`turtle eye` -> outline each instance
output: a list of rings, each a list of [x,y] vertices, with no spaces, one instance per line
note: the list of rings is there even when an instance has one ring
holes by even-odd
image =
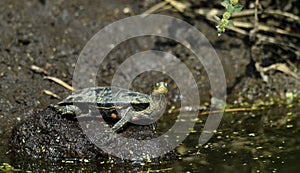
[[[164,83],[164,87],[168,88],[168,85],[165,81]]]
[[[168,84],[165,82],[159,82],[157,83],[156,83],[154,88],[157,89],[168,88]]]

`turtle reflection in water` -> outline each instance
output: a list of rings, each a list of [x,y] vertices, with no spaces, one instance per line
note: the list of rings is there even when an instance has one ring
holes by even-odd
[[[167,84],[164,82],[160,82],[155,85],[151,95],[149,95],[134,91],[115,87],[95,87],[82,89],[75,92],[53,107],[62,114],[74,115],[78,115],[88,113],[91,115],[91,110],[95,110],[95,108],[100,112],[102,116],[108,116],[115,119],[120,119],[111,129],[116,132],[123,128],[126,123],[130,121],[146,121],[154,122],[154,117],[160,115],[164,109],[166,105],[165,98],[164,96],[167,92]],[[153,122],[151,127],[155,127]]]

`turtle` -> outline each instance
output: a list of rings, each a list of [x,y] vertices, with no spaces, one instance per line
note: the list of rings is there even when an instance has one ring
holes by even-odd
[[[52,105],[53,108],[59,112],[64,115],[78,115],[85,114],[92,115],[91,112],[95,112],[96,108],[98,113],[100,112],[102,116],[109,117],[115,119],[119,119],[117,123],[116,122],[112,128],[113,132],[117,132],[121,130],[127,122],[132,121],[150,121],[154,122],[154,117],[162,114],[166,105],[165,99],[165,95],[168,91],[167,87],[167,83],[163,82],[158,82],[153,89],[151,95],[146,94],[130,90],[116,87],[109,86],[103,87],[93,87],[81,89],[74,92],[63,100],[55,105]],[[151,127],[155,130],[155,123],[150,123]]]

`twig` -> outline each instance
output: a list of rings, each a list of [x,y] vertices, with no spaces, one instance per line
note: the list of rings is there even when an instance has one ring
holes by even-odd
[[[44,75],[44,79],[47,79],[53,81],[58,84],[64,87],[69,90],[74,91],[76,90],[71,86],[65,82],[60,79],[59,79],[55,77],[49,76],[49,73],[44,69],[35,65],[31,65],[30,68],[32,70],[35,72],[40,73]],[[61,97],[51,91],[44,89],[43,92],[44,93],[58,99],[61,99]]]
[[[199,115],[207,115],[211,113],[215,113],[230,112],[234,112],[249,111],[262,110],[265,108],[231,108],[222,110],[218,110],[208,111],[209,108],[205,106],[198,106],[198,108],[193,107],[189,107],[185,108],[185,107],[178,109],[172,110],[172,113],[177,113],[181,111],[187,112],[191,111],[190,112],[198,111],[202,111],[204,112],[200,112]],[[203,111],[204,110],[206,111]]]
[[[205,16],[207,20],[211,21],[215,23],[217,23],[217,21],[213,18],[217,15],[222,14],[223,11],[222,10],[214,9],[207,9],[203,8],[205,9],[199,9],[195,10],[195,13],[199,15]],[[225,28],[241,34],[244,35],[248,35],[250,34],[246,31],[237,27],[236,28],[236,24],[233,26],[228,26]],[[233,14],[235,14],[234,12]]]
[[[255,41],[256,40],[256,36],[259,30],[259,23],[258,12],[259,0],[255,0],[254,16],[254,25],[249,33],[249,38],[251,41]]]
[[[163,1],[153,6],[141,14],[149,14],[153,13],[163,7],[167,4],[169,3],[167,1]]]
[[[47,95],[48,95],[57,99],[61,100],[61,97],[51,91],[44,89],[43,92],[44,93]]]
[[[255,25],[254,29],[255,33],[257,33],[259,29],[259,23],[258,12],[259,4],[259,0],[256,0],[255,3],[255,10],[254,11],[255,21],[254,25]]]
[[[280,71],[288,75],[290,75],[299,80],[300,79],[298,75],[288,68],[286,64],[280,63],[275,63],[277,64],[273,64],[267,67],[263,67],[262,69],[264,73],[265,72],[273,69],[276,70]]]
[[[172,0],[163,0],[167,2],[177,10],[182,13],[183,12],[186,10],[189,5],[187,5],[184,3],[178,1]]]
[[[258,72],[259,72],[261,77],[264,82],[268,82],[268,78],[269,80],[268,76],[264,74],[264,72],[263,68],[262,68],[260,63],[259,62],[255,62],[255,67]]]
[[[247,31],[240,28],[236,27],[236,25],[234,26],[226,26],[225,28],[233,31],[240,34],[245,35],[249,35],[249,33]],[[218,22],[214,20],[212,16],[206,18],[208,19],[208,20],[216,23]]]
[[[249,22],[246,22],[234,21],[234,26],[232,27],[226,27],[226,28],[244,35],[248,35],[250,33],[240,28],[255,29],[256,27],[257,31],[263,31],[278,34],[285,35],[289,36],[296,37],[300,38],[300,34],[294,33],[289,32],[275,27],[269,26],[259,23],[256,22],[256,25]],[[213,22],[218,23],[216,22],[218,21],[214,20],[214,16],[222,14],[223,10],[213,9],[207,9],[203,8],[205,9],[199,9],[195,10],[195,13],[207,17],[205,18]],[[254,10],[250,10],[244,11],[233,13],[232,17],[238,17],[247,16],[251,14],[254,14]],[[283,14],[287,16],[293,17],[292,19],[296,20],[298,18],[289,13]],[[278,13],[278,11],[270,10],[267,11],[267,13]],[[263,12],[259,12],[257,14],[261,13]]]
[[[291,51],[295,53],[297,57],[300,57],[300,51],[298,46],[290,42],[281,42],[275,39],[274,37],[262,35],[263,34],[257,34],[258,39],[256,44],[258,45],[261,44],[265,43],[269,43],[273,44],[278,45],[287,50]]]
[[[285,17],[285,19],[294,22],[298,22],[296,23],[300,24],[300,17],[291,13],[279,10],[265,9],[264,10],[258,11],[257,10],[257,14],[262,14],[275,15]],[[211,9],[205,8],[202,8],[195,10],[196,13],[203,16],[210,16],[220,15],[225,11],[223,10],[213,8]],[[243,9],[242,11],[238,12],[234,12],[231,17],[232,18],[239,18],[252,16],[255,14],[255,10],[253,9]]]
[[[234,112],[238,112],[251,111],[262,110],[265,108],[231,108],[229,109],[221,110],[207,111],[199,113],[199,115],[207,115],[212,113],[212,114],[216,113],[220,113],[224,112],[225,113]]]
[[[65,82],[60,79],[59,79],[55,77],[49,76],[45,76],[44,79],[47,79],[53,81],[58,84],[62,86],[71,91],[75,91],[75,88],[74,88]]]
[[[253,16],[255,12],[253,9],[243,9],[242,11],[238,12],[234,12],[231,17],[233,18],[237,18],[244,17]],[[260,11],[259,13],[261,13]]]
[[[278,10],[275,10],[267,9],[262,12],[268,14],[273,15],[275,15],[273,14],[285,17],[288,21],[289,19],[293,21],[294,22],[298,22],[296,23],[300,24],[300,17],[291,13]]]
[[[44,69],[35,65],[31,65],[30,68],[32,70],[35,72],[40,73],[44,75],[49,75],[49,73]]]
[[[46,79],[51,80],[68,89],[72,91],[76,91],[75,90],[73,87],[59,79],[55,77],[49,76],[49,73],[44,69],[35,65],[31,65],[30,68],[32,70],[35,72],[40,73],[44,75],[44,79]],[[44,93],[47,95],[51,95],[49,96],[59,99],[61,99],[61,97],[51,91],[44,89],[43,92]]]
[[[282,29],[277,28],[270,26],[265,25],[260,23],[258,26],[258,30],[261,31],[262,31],[278,34],[285,35],[293,37],[296,37],[300,38],[300,34],[295,33],[291,33]],[[234,21],[234,23],[235,27],[248,28],[248,29],[256,27],[252,24],[253,23],[247,22]]]

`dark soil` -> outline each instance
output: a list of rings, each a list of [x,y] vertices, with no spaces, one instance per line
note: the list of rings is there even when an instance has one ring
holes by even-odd
[[[45,110],[36,112],[31,116],[16,126],[13,131],[11,140],[12,152],[19,158],[31,158],[45,160],[45,161],[52,160],[66,160],[74,158],[81,160],[85,159],[90,160],[94,160],[105,161],[109,159],[112,161],[117,162],[126,161],[112,156],[109,157],[107,153],[103,151],[94,144],[99,142],[103,145],[109,145],[109,147],[114,148],[114,152],[118,154],[122,159],[129,154],[125,152],[130,148],[131,151],[137,151],[134,146],[120,145],[120,138],[116,135],[112,135],[111,132],[105,132],[105,131],[101,124],[106,124],[102,119],[96,118],[93,120],[86,120],[84,123],[79,124],[77,120],[73,118],[63,117],[50,108],[46,108]],[[149,126],[131,126],[125,127],[121,134],[123,137],[141,140],[149,139],[157,137]],[[160,141],[162,142],[155,145],[144,146],[149,151],[145,150],[140,154],[134,153],[137,157],[136,159],[132,159],[132,161],[138,162],[146,156],[152,158],[159,153],[161,153],[168,145],[166,141]],[[170,160],[170,158],[177,158],[174,154],[169,153],[162,158],[152,160],[152,162],[160,160]],[[85,132],[90,135],[87,137],[82,131],[83,125],[85,125]],[[93,144],[88,138],[93,139]],[[99,123],[101,119],[103,123]]]

